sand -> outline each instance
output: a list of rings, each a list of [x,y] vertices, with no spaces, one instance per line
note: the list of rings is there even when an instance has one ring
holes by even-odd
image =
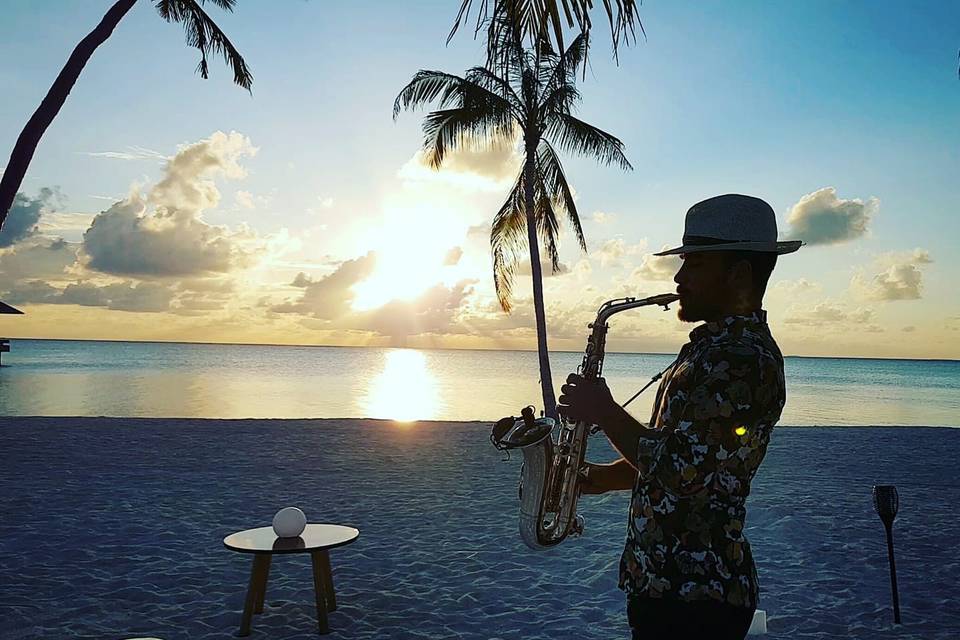
[[[331,552],[339,609],[330,614],[331,638],[628,638],[623,594],[616,589],[617,564],[624,537],[628,492],[582,499],[587,534],[542,554],[526,550],[517,534],[516,493],[520,456],[507,462],[489,445],[487,423],[397,423],[369,420],[197,420],[94,418],[0,418],[0,517],[0,638],[230,638],[238,628],[251,558],[222,548],[222,537],[237,530],[266,525],[281,506],[300,506],[312,522],[336,522],[361,529],[357,543]],[[960,606],[956,605],[955,582],[960,572],[960,484],[954,467],[960,455],[960,430],[944,428],[783,428],[778,427],[748,503],[747,533],[757,559],[770,638],[892,638],[934,640],[960,637]],[[275,558],[263,614],[254,618],[252,638],[317,638],[308,555]],[[870,500],[872,484],[897,484],[902,502],[894,529],[903,625],[893,626],[885,537]],[[614,456],[601,436],[590,440],[591,460],[609,460]]]

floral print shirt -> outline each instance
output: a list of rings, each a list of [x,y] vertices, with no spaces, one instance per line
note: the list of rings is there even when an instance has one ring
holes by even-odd
[[[782,355],[768,329],[765,310],[758,310],[747,316],[731,316],[696,327],[658,387],[650,427],[669,433],[658,439],[640,437],[638,461],[648,472],[639,474],[632,493],[625,548],[620,563],[619,587],[632,596],[690,601],[711,600],[736,606],[755,608],[759,601],[759,583],[749,544],[743,533],[750,483],[764,457],[772,430],[786,402]]]

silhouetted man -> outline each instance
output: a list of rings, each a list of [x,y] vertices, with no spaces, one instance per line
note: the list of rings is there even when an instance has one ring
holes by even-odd
[[[732,194],[715,197],[696,204],[687,212],[682,246],[655,255],[679,255],[684,260],[676,276],[680,320],[699,323],[660,382],[649,427],[640,423],[615,402],[602,378],[591,384],[572,373],[561,389],[560,410],[569,417],[598,424],[622,458],[614,463],[588,465],[585,494],[632,488],[626,543],[620,564],[619,587],[627,592],[627,612],[634,640],[660,638],[743,639],[758,605],[759,585],[750,546],[743,533],[750,484],[764,456],[772,430],[786,402],[782,355],[769,330],[761,300],[778,255],[796,251],[802,242],[778,242],[774,211],[764,200]]]

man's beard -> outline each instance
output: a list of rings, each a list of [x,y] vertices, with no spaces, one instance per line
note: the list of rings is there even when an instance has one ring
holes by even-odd
[[[719,310],[720,306],[716,301],[705,300],[701,299],[681,298],[677,314],[679,320],[686,322],[691,322],[708,321],[717,318],[720,314]]]

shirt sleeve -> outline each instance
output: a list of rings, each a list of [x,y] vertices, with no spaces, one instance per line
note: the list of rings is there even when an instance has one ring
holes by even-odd
[[[769,362],[755,349],[745,345],[726,345],[709,348],[691,373],[691,384],[671,395],[661,423],[670,433],[665,439],[647,446],[650,459],[649,476],[652,482],[668,492],[681,497],[693,496],[705,490],[714,480],[717,474],[723,472],[725,484],[729,483],[728,462],[745,447],[751,447],[763,414],[766,396],[764,382],[769,386]],[[645,448],[641,445],[641,456]]]

